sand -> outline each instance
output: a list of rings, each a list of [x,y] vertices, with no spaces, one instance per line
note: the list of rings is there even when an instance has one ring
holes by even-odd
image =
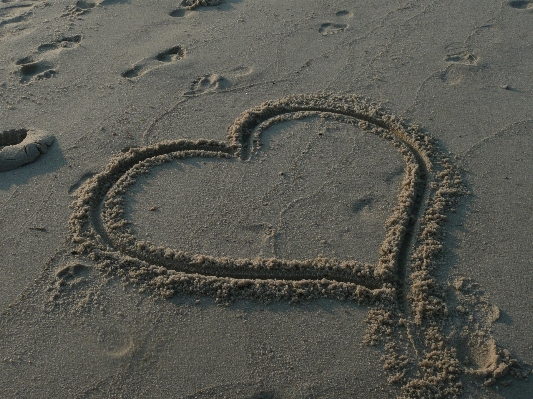
[[[0,3],[0,112],[0,254],[4,277],[0,285],[1,383],[5,397],[350,398],[445,398],[528,398],[532,396],[531,281],[531,175],[527,166],[532,154],[530,25],[533,5],[526,1],[439,4],[423,1],[361,4],[345,1],[156,1],[4,1]]]
[[[28,163],[32,162],[39,156],[47,152],[49,146],[53,145],[54,136],[38,131],[29,131],[25,129],[13,129],[4,131],[0,135],[0,171],[6,171],[14,169]]]

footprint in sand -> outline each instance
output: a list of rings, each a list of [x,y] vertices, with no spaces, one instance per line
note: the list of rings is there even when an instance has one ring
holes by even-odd
[[[445,61],[451,63],[461,64],[468,65],[474,65],[477,63],[478,57],[468,52],[460,52],[462,53],[451,54],[446,56]]]
[[[240,78],[248,75],[253,72],[253,68],[242,66],[229,71],[225,76],[216,73],[204,75],[199,77],[192,82],[188,91],[182,94],[188,96],[227,90],[233,86],[234,82]]]
[[[17,71],[20,77],[20,83],[24,84],[35,81],[46,79],[54,76],[58,73],[54,68],[54,64],[49,60],[36,58],[30,55],[19,59],[15,64],[21,67]],[[80,44],[82,38],[81,34],[68,37],[64,37],[54,42],[42,44],[37,49],[36,56],[50,51],[47,58],[52,58],[58,54],[64,49],[67,49],[75,47]]]
[[[88,12],[93,8],[97,6],[97,3],[83,0],[78,0],[75,5],[69,6],[67,7],[66,11],[61,15],[64,16],[70,15],[75,16],[79,16],[84,14]]]
[[[444,60],[445,61],[454,64],[472,65],[476,65],[478,60],[478,58],[473,54],[467,51],[459,51],[461,52],[452,53],[448,54]]]
[[[0,132],[0,172],[14,169],[28,163],[32,162],[40,156],[48,151],[48,147],[52,145],[54,138],[53,136],[41,131],[22,129],[13,129]]]
[[[333,23],[327,22],[320,25],[319,32],[324,36],[338,33],[345,30],[348,26],[347,24],[339,23]]]
[[[135,348],[133,337],[127,333],[127,328],[124,326],[117,327],[109,324],[106,328],[100,329],[96,335],[98,347],[106,356],[117,359],[122,358],[132,353]]]
[[[331,22],[326,22],[322,24],[319,28],[319,33],[325,36],[328,35],[339,33],[345,30],[349,27],[346,20],[353,17],[353,13],[347,10],[340,10],[334,15],[340,20],[344,22],[340,22],[335,23]]]
[[[64,37],[56,41],[51,43],[47,43],[40,45],[37,49],[38,52],[45,52],[55,50],[59,50],[67,48],[72,48],[80,44],[82,38],[81,34],[68,37]]]
[[[221,91],[231,87],[231,82],[224,77],[218,74],[210,74],[198,78],[193,81],[191,85],[190,90],[184,93],[184,95],[194,95],[212,92],[217,91]]]
[[[21,30],[22,28],[21,24],[26,21],[33,16],[33,11],[35,7],[34,3],[23,2],[17,2],[13,4],[9,3],[6,5],[0,8],[0,28],[5,26],[9,26],[12,30],[16,28],[17,30]],[[4,34],[0,33],[0,38]]]
[[[179,60],[185,57],[185,49],[181,46],[175,46],[152,57],[145,59],[140,62],[136,64],[130,69],[122,73],[122,77],[129,79],[137,78],[152,70],[161,66],[167,63],[174,62]]]
[[[343,18],[352,18],[353,16],[353,12],[346,10],[341,10],[335,13],[336,17]]]
[[[44,61],[34,61],[32,57],[24,57],[24,58],[16,62],[16,64],[21,66],[19,70],[20,79],[20,83],[26,84],[31,81],[35,81],[50,78],[54,76],[57,73],[52,64],[48,62]]]
[[[453,64],[476,65],[479,59],[476,55],[473,54],[465,48],[463,44],[459,43],[451,43],[445,47],[446,55],[443,61]]]
[[[508,5],[513,8],[520,9],[524,9],[533,11],[533,1],[521,0],[516,0],[508,2]]]

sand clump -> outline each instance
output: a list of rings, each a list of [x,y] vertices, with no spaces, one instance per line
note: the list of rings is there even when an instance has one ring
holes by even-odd
[[[46,132],[30,129],[13,129],[0,132],[0,172],[15,169],[25,164],[32,162],[42,154],[48,153],[48,148],[54,143],[54,137]]]

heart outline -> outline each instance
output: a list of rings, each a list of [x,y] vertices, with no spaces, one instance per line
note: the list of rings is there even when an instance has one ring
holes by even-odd
[[[227,296],[229,292],[217,289],[223,286],[240,287],[240,291],[247,291],[246,297],[259,286],[263,298],[268,286],[291,286],[290,292],[314,292],[329,297],[328,291],[332,287],[359,302],[374,302],[376,298],[395,297],[395,290],[401,290],[406,273],[405,269],[416,237],[415,230],[424,230],[417,220],[422,204],[429,196],[427,188],[431,182],[430,172],[434,165],[430,153],[432,140],[421,132],[418,127],[406,125],[393,116],[387,115],[377,104],[358,96],[344,96],[321,93],[286,97],[275,101],[269,101],[242,113],[228,129],[228,141],[206,140],[185,140],[167,141],[151,146],[132,149],[114,158],[103,171],[84,184],[78,191],[78,199],[73,206],[75,210],[70,220],[71,241],[79,245],[82,252],[97,252],[96,257],[110,257],[122,265],[127,258],[128,268],[146,268],[151,265],[165,275],[178,273],[180,281],[187,286],[186,292],[195,292],[190,281],[202,279],[216,291],[215,296]],[[189,254],[138,240],[126,229],[120,197],[134,181],[134,175],[156,164],[186,157],[248,158],[250,152],[260,148],[260,131],[289,114],[296,118],[316,115],[333,118],[375,130],[377,134],[390,140],[399,150],[406,162],[406,170],[394,214],[387,222],[388,231],[382,246],[379,260],[376,265],[322,258],[310,260],[246,259],[231,259]],[[213,289],[199,289],[198,293],[202,292],[213,295]],[[96,219],[101,211],[102,218],[99,223]],[[103,200],[104,206],[102,210],[98,208]],[[273,295],[278,298],[279,290]],[[121,259],[120,253],[127,256]],[[253,287],[247,290],[242,287]]]
[[[464,371],[453,347],[444,343],[444,327],[449,314],[443,290],[435,275],[438,257],[442,250],[443,230],[447,212],[465,192],[459,169],[439,147],[438,143],[415,125],[411,125],[389,114],[376,103],[359,96],[318,93],[304,95],[288,96],[276,101],[269,101],[242,113],[228,129],[228,141],[204,140],[185,140],[167,141],[151,146],[132,149],[113,158],[104,170],[84,183],[76,192],[78,198],[72,205],[74,211],[69,221],[70,239],[78,251],[92,258],[102,272],[118,275],[141,286],[140,292],[149,289],[166,298],[179,294],[207,295],[215,297],[217,302],[235,298],[247,298],[267,301],[330,298],[371,305],[367,320],[369,326],[366,342],[373,344],[381,340],[386,341],[384,362],[390,373],[389,382],[401,384],[403,393],[410,397],[428,397],[436,394],[457,395],[463,390],[457,378]],[[240,265],[236,260],[198,255],[192,257],[174,250],[139,241],[128,232],[123,215],[123,196],[135,181],[135,175],[161,163],[187,157],[247,158],[250,151],[260,148],[260,130],[282,120],[284,114],[295,118],[316,115],[331,117],[355,124],[364,129],[370,128],[390,139],[404,157],[407,167],[395,211],[387,223],[388,232],[382,246],[378,265],[363,265],[354,272],[365,272],[352,281],[329,280],[325,278],[296,280],[219,277],[171,270],[164,266],[167,259],[181,258],[182,264],[196,266],[209,261],[220,271],[220,267],[252,266],[273,267],[293,267],[299,265],[273,260],[246,260]],[[317,258],[306,266],[329,268],[329,259]],[[342,263],[332,264],[342,270]],[[139,257],[139,252],[133,246],[145,254]],[[399,346],[401,340],[407,348]],[[392,339],[395,333],[399,341]]]

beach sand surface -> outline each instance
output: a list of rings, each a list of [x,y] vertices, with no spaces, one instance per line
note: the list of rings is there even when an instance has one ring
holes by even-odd
[[[533,179],[529,164],[533,156],[532,3],[527,1],[439,2],[421,0],[392,2],[227,0],[198,2],[121,0],[1,0],[0,5],[0,165],[17,132],[40,132],[55,139],[16,156],[36,158],[17,168],[0,172],[0,384],[4,397],[47,398],[175,397],[180,398],[379,398],[413,397],[532,398],[532,266]],[[101,173],[147,149],[161,152],[160,157],[138,160],[123,170],[124,180],[105,186],[115,177]],[[315,268],[329,260],[342,271],[290,271],[311,259]],[[392,275],[378,276],[386,251],[395,254],[398,265]],[[257,113],[250,136],[236,137],[250,111]],[[361,266],[360,274],[345,278],[344,264]],[[434,236],[424,242],[423,229],[434,226]],[[177,151],[161,151],[161,142],[174,143]],[[411,171],[419,188],[409,192]],[[416,255],[428,262],[417,270]],[[412,209],[401,200],[412,194]],[[416,175],[412,165],[427,169]],[[245,263],[251,271],[236,271]]]

